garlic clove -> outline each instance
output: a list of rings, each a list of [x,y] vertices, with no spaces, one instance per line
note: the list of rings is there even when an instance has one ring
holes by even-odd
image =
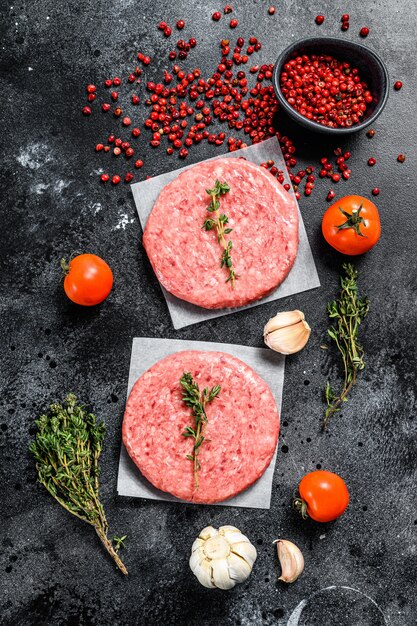
[[[200,565],[202,561],[206,558],[204,552],[202,548],[198,548],[198,549],[192,552],[189,562],[189,564],[192,570],[193,570]]]
[[[264,335],[279,329],[296,324],[301,321],[305,319],[304,313],[298,310],[281,312],[280,312],[268,321],[264,329]]]
[[[257,557],[257,552],[255,548],[251,543],[245,542],[235,543],[231,546],[231,551],[246,560],[251,567],[252,567]]]
[[[233,588],[237,582],[230,577],[229,572],[228,562],[226,558],[221,558],[211,561],[212,572],[212,576],[213,582],[215,586],[221,589],[227,590]]]
[[[216,588],[212,580],[212,565],[208,560],[204,560],[192,570],[201,584],[207,588]]]
[[[211,526],[207,526],[209,527],[205,527],[200,533],[198,537],[205,541],[206,540],[218,534],[218,530]]]
[[[246,560],[237,555],[232,552],[227,559],[230,578],[237,581],[244,580],[250,575],[251,571],[251,567]]]
[[[277,543],[277,552],[281,567],[281,575],[278,579],[288,583],[295,582],[304,570],[304,558],[299,548],[293,542],[286,540],[277,540],[273,543]]]
[[[225,535],[230,532],[235,532],[240,534],[240,531],[236,527],[228,525],[224,526],[221,526],[219,529],[219,533]]]
[[[193,551],[197,550],[204,545],[204,540],[202,540],[199,536],[194,542],[192,546],[192,552],[195,552]]]
[[[305,320],[304,315],[301,311],[296,310],[294,311],[278,313],[275,317],[269,320],[264,329],[264,340],[266,345],[273,350],[285,355],[296,353],[304,347],[308,341],[311,333],[311,328]]]
[[[241,542],[245,542],[250,543],[248,538],[239,531],[236,529],[229,531],[224,532],[224,536],[230,544],[238,543]]]

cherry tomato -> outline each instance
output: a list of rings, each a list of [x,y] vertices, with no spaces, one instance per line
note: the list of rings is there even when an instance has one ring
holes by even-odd
[[[348,255],[356,255],[364,253],[371,249],[378,242],[381,232],[381,228],[379,214],[376,205],[365,197],[352,195],[342,198],[328,208],[323,216],[322,225],[323,236],[330,245],[341,253]]]
[[[90,254],[83,254],[77,256],[67,264],[65,260],[61,260],[61,265],[65,273],[64,284],[64,290],[69,299],[79,305],[90,306],[98,304],[107,298],[112,288],[113,282],[113,275],[111,269],[105,261],[96,255]]]
[[[334,473],[328,471],[321,470],[314,471],[304,476],[299,485],[299,498],[295,498],[294,505],[306,519],[307,515],[317,522],[327,522],[335,520],[343,514],[349,503],[349,493],[345,483],[341,477]]]

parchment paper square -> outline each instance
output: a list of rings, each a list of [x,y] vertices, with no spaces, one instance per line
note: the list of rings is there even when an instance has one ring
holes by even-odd
[[[280,416],[283,390],[285,357],[268,349],[229,344],[157,338],[133,338],[128,387],[128,396],[135,381],[150,367],[158,361],[172,353],[185,350],[223,351],[242,360],[256,371],[268,384],[275,398]],[[130,458],[123,444],[122,445],[119,462],[117,489],[119,495],[182,503],[180,499],[158,490],[149,483]],[[270,508],[273,478],[277,451],[263,476],[252,486],[240,494],[218,505],[266,509]]]
[[[174,328],[179,329],[186,326],[256,306],[263,303],[272,301],[320,286],[319,279],[305,229],[301,214],[299,211],[299,247],[297,257],[293,267],[284,282],[275,290],[265,298],[241,307],[211,310],[202,308],[179,299],[168,292],[161,285],[168,307]],[[163,187],[174,179],[183,171],[195,164],[151,178],[136,184],[131,185],[133,195],[140,222],[143,229],[154,204]],[[279,143],[275,137],[258,144],[233,152],[220,155],[213,158],[237,157],[242,156],[253,162],[258,164],[272,159],[277,167],[283,171],[286,183],[290,183],[287,171]]]

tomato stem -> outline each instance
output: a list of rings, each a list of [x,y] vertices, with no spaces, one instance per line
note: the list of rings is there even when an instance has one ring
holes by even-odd
[[[65,276],[69,274],[70,270],[70,263],[65,260],[67,259],[63,258],[62,258],[60,262],[61,268]]]
[[[340,207],[339,208],[340,212],[347,218],[345,222],[339,225],[335,225],[339,232],[345,229],[353,228],[356,234],[362,237],[368,238],[360,230],[360,224],[366,225],[364,218],[360,214],[363,207],[362,203],[358,209],[353,209],[351,215]]]
[[[299,513],[300,513],[303,519],[307,519],[309,517],[307,511],[307,503],[299,496],[293,498],[292,507]]]

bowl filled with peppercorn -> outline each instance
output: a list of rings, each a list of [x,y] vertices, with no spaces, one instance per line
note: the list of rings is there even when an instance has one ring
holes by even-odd
[[[292,119],[311,130],[334,135],[346,134],[358,131],[373,123],[382,111],[387,101],[389,80],[387,69],[384,63],[377,53],[362,44],[336,38],[319,37],[303,39],[293,43],[282,52],[274,66],[273,81],[277,97],[282,107]]]

